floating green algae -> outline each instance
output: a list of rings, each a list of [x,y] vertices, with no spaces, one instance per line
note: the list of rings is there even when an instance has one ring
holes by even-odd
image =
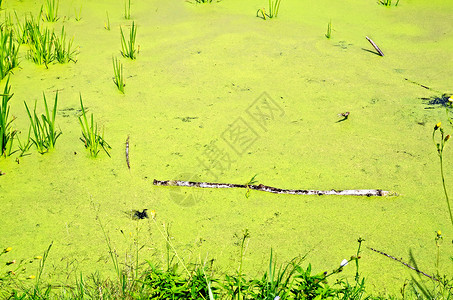
[[[444,93],[451,93],[451,70],[452,24],[448,22],[453,6],[444,2],[400,1],[397,7],[382,7],[374,1],[314,2],[282,1],[278,17],[265,21],[255,16],[256,10],[267,5],[267,1],[226,1],[203,5],[162,1],[132,2],[130,20],[124,20],[124,6],[106,1],[61,2],[56,29],[62,25],[80,48],[76,64],[37,66],[25,58],[26,46],[20,48],[20,66],[11,77],[12,91],[11,112],[16,118],[13,125],[24,139],[30,124],[22,101],[30,105],[44,93],[51,95],[58,89],[59,98],[56,122],[62,132],[54,150],[40,156],[33,147],[30,155],[16,159],[17,154],[0,161],[0,214],[0,246],[12,246],[20,258],[41,255],[53,240],[47,273],[61,280],[70,272],[88,274],[97,270],[107,275],[113,274],[106,243],[96,217],[102,220],[118,253],[123,256],[132,244],[138,221],[140,228],[139,240],[144,246],[139,258],[164,262],[166,241],[148,220],[133,221],[126,213],[132,210],[155,209],[158,222],[171,224],[174,245],[184,259],[196,261],[201,257],[213,258],[219,270],[237,270],[239,255],[237,237],[246,227],[251,235],[244,262],[244,271],[252,276],[268,264],[269,251],[272,247],[281,263],[309,251],[308,259],[317,273],[333,269],[344,259],[354,254],[358,237],[365,238],[365,245],[408,260],[410,249],[418,259],[420,269],[433,273],[435,269],[435,232],[441,228],[447,238],[452,235],[441,187],[437,157],[431,138],[433,125],[446,118],[443,109],[426,110],[420,98],[441,95],[408,82],[405,78]],[[383,189],[398,192],[398,197],[378,198],[295,196],[269,194],[252,191],[248,200],[242,190],[195,190],[152,186],[153,179],[167,180],[171,179],[245,184],[256,173],[259,183],[287,189]],[[398,264],[371,251],[363,250],[360,269],[373,291],[396,293],[411,273]],[[112,147],[111,158],[101,152],[96,160],[90,158],[81,141],[79,92],[88,111],[105,130],[105,138]],[[121,55],[120,26],[128,27],[134,21],[137,28],[137,43],[141,49],[135,61],[122,59],[126,94],[119,93],[113,81],[112,57]],[[6,2],[1,5],[6,12],[38,14],[41,4],[33,1]],[[256,118],[256,104],[265,91],[273,105],[264,118]],[[385,57],[376,56],[364,36],[370,36],[385,53]],[[242,143],[235,143],[234,128],[249,131]],[[330,19],[335,26],[331,40],[325,39],[325,25]],[[441,261],[442,270],[448,270],[450,250],[445,249]],[[130,171],[125,160],[125,143],[129,135]],[[349,120],[338,123],[338,114],[350,111]],[[111,31],[104,29],[106,10],[109,15]],[[345,268],[344,276],[353,280],[354,270]],[[74,10],[81,7],[81,19],[76,22]],[[445,164],[452,161],[453,153],[446,151]],[[452,178],[451,168],[446,167],[446,178]]]

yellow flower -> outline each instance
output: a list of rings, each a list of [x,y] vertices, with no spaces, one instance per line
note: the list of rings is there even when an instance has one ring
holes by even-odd
[[[154,220],[156,216],[156,211],[155,210],[151,210],[150,213],[151,216]]]
[[[39,260],[43,259],[42,258],[42,256],[35,256],[34,259]]]
[[[4,249],[4,253],[10,252],[12,249],[12,247],[8,247]]]
[[[450,96],[448,100],[450,103],[453,103],[453,96]]]
[[[436,130],[441,127],[441,122],[439,122],[435,125],[434,130]]]
[[[437,232],[437,236],[441,236],[442,233],[441,230],[438,230]]]
[[[27,279],[34,279],[37,277],[34,275],[30,275],[30,277],[29,275]]]

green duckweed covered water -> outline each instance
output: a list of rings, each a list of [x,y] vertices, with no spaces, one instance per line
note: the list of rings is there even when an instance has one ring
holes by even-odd
[[[451,52],[453,46],[452,5],[449,1],[401,1],[397,7],[383,7],[372,1],[282,1],[278,18],[265,21],[255,16],[257,9],[267,6],[267,1],[226,0],[208,5],[195,5],[182,1],[132,1],[131,20],[124,20],[124,3],[107,1],[60,1],[59,22],[52,25],[59,32],[61,24],[79,47],[78,62],[63,65],[37,66],[25,58],[27,47],[22,45],[20,66],[11,77],[12,91],[11,112],[16,118],[12,125],[25,136],[29,125],[23,101],[31,105],[38,98],[38,110],[42,109],[42,91],[50,100],[59,89],[57,125],[63,132],[52,152],[41,155],[32,148],[31,155],[16,159],[16,154],[0,161],[0,170],[6,174],[0,177],[0,247],[13,246],[10,256],[19,259],[40,255],[53,242],[45,273],[55,281],[72,282],[77,273],[89,274],[98,270],[105,276],[113,275],[106,242],[96,216],[104,225],[121,259],[130,254],[138,231],[138,244],[144,245],[139,258],[165,262],[165,241],[153,221],[132,221],[126,213],[132,209],[155,209],[158,223],[169,225],[173,244],[181,257],[192,263],[212,258],[219,272],[233,272],[240,262],[238,241],[245,228],[252,234],[245,255],[243,271],[252,276],[264,273],[272,247],[281,263],[309,252],[306,261],[311,263],[316,273],[331,270],[355,253],[359,236],[366,240],[364,244],[408,261],[412,249],[421,270],[435,273],[435,232],[440,229],[448,242],[453,235],[441,186],[438,159],[431,137],[434,124],[445,119],[444,109],[426,109],[421,99],[451,92],[453,62]],[[259,183],[288,189],[383,189],[397,192],[400,196],[379,198],[276,195],[252,191],[248,200],[243,190],[223,189],[202,190],[153,186],[152,181],[173,179],[243,184],[256,174]],[[377,293],[396,293],[412,273],[403,266],[364,248],[359,267],[371,290]],[[79,92],[88,110],[105,129],[105,138],[112,147],[110,159],[103,153],[91,160],[80,139],[79,112]],[[140,50],[136,61],[121,58],[120,25],[127,29],[133,20],[138,25],[137,40]],[[2,7],[7,14],[16,10],[20,18],[27,12],[38,13],[42,2],[25,1],[3,1]],[[113,83],[112,55],[124,63],[125,95],[120,94]],[[251,117],[264,92],[274,103],[265,119]],[[447,185],[451,188],[453,152],[447,148],[445,155]],[[441,259],[441,273],[450,271],[451,248],[445,245]],[[384,52],[384,57],[377,56],[365,36],[372,38]],[[125,143],[128,136],[131,169],[126,168]],[[339,275],[353,280],[355,270],[352,266]],[[351,112],[348,120],[339,123],[337,113]],[[333,27],[331,40],[324,37],[330,19]],[[110,17],[111,31],[104,29],[107,10]],[[74,10],[81,8],[82,20],[76,22]],[[246,130],[247,135],[234,136],[238,129]],[[431,88],[425,89],[409,81],[417,82]],[[30,268],[26,276],[36,271]]]

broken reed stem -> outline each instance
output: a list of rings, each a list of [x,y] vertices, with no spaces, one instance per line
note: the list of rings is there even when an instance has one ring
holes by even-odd
[[[369,249],[375,252],[385,256],[399,262],[405,266],[435,281],[439,281],[440,280],[436,278],[408,264],[403,261],[386,253],[375,249],[370,247],[366,247]]]
[[[153,184],[161,186],[183,186],[188,187],[211,188],[242,188],[261,191],[279,194],[306,195],[337,195],[360,196],[378,196],[397,195],[391,192],[378,189],[356,190],[293,190],[283,189],[262,185],[264,184],[254,185],[247,185],[235,184],[219,183],[197,182],[175,180],[161,181],[154,179]]]
[[[127,166],[130,171],[129,151],[129,134],[126,140],[126,144],[125,153]]]
[[[371,44],[379,54],[380,56],[384,56],[383,52],[380,49],[367,35],[366,38]]]

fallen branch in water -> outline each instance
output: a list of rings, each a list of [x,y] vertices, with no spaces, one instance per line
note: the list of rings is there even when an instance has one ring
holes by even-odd
[[[369,249],[375,252],[394,260],[399,262],[405,266],[433,280],[439,281],[440,280],[422,271],[417,268],[412,266],[407,263],[406,263],[401,259],[397,258],[386,253],[375,249],[370,247],[366,247]]]
[[[153,184],[161,186],[179,186],[188,187],[211,188],[241,188],[261,191],[279,194],[308,195],[337,195],[360,196],[378,196],[397,195],[391,192],[378,189],[354,190],[295,190],[283,189],[262,185],[264,184],[254,185],[248,185],[220,183],[196,182],[175,180],[161,181],[154,179]]]
[[[384,56],[383,52],[380,49],[367,35],[366,38],[375,49],[379,54],[380,56]]]

